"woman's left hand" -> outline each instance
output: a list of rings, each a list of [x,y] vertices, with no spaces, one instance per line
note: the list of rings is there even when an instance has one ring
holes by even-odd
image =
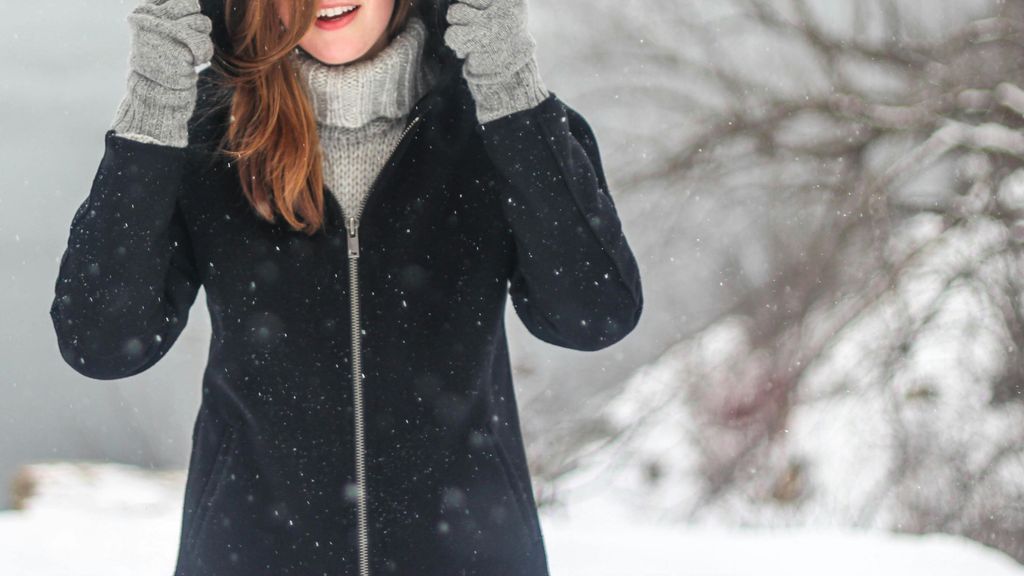
[[[536,42],[527,29],[527,0],[461,0],[452,3],[447,12],[448,27],[444,34],[444,41],[464,63],[462,73],[475,99],[478,119],[481,124],[522,110],[532,108],[548,97],[549,93],[540,77],[535,58]]]
[[[448,27],[444,35],[444,42],[454,50],[458,57],[465,60],[464,69],[469,77],[489,77],[507,75],[523,66],[533,56],[536,44],[527,27],[527,0],[460,0],[452,2],[447,12]]]

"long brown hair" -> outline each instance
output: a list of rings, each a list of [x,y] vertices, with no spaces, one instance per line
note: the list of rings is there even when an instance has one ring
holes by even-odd
[[[316,18],[318,0],[287,0],[291,26],[287,30],[282,26],[273,0],[225,0],[226,25],[232,46],[232,53],[224,53],[218,49],[210,64],[219,75],[218,83],[233,90],[230,102],[230,121],[220,144],[222,151],[236,163],[244,195],[258,216],[275,224],[278,216],[292,229],[312,235],[323,226],[325,204],[321,149],[313,107],[305,87],[287,56],[294,49]],[[416,8],[416,0],[395,0],[395,7],[386,32],[389,42],[403,29],[409,16]]]

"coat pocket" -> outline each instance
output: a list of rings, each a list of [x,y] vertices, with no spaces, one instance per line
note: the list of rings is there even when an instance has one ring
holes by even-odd
[[[483,425],[472,427],[463,444],[452,453],[442,474],[439,515],[436,519],[439,534],[444,536],[438,542],[439,566],[474,566],[474,574],[494,574],[498,564],[520,562],[528,554],[537,538],[517,484],[504,463],[496,437]]]
[[[211,510],[215,507],[217,499],[226,478],[235,451],[236,435],[233,428],[228,427],[224,434],[220,445],[216,453],[210,474],[206,479],[196,503],[196,510],[192,517],[185,539],[190,546],[194,546],[197,540],[202,537],[203,532],[210,515]]]
[[[516,472],[513,463],[490,420],[487,420],[487,429],[491,436],[491,442],[506,481],[514,497],[521,516],[525,524],[531,532],[531,536],[535,539],[540,538],[540,529],[536,522],[535,508],[530,497],[528,498],[529,483],[521,481],[520,477]]]

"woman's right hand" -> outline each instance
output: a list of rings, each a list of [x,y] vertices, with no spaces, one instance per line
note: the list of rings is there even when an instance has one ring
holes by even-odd
[[[137,140],[178,147],[187,147],[188,137],[187,123],[194,110],[197,93],[197,77],[196,67],[209,61],[215,52],[211,36],[212,22],[201,10],[198,0],[144,0],[126,18],[132,29],[132,39],[129,75],[127,81],[127,92],[120,105],[111,128],[119,135]]]

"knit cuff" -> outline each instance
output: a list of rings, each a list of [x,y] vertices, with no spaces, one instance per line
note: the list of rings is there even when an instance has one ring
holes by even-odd
[[[115,135],[127,139],[143,143],[148,143],[167,146],[167,143],[144,134],[134,133],[120,133],[115,130]]]
[[[120,104],[111,127],[119,135],[139,135],[150,138],[166,145],[182,148],[188,145],[188,123],[196,105],[197,89],[194,82],[190,89],[182,90],[170,89],[131,70],[127,82],[127,92]]]
[[[467,79],[467,84],[475,100],[478,122],[482,124],[513,113],[534,107],[547,98],[549,93],[540,75],[535,56],[531,56],[523,66],[511,74],[504,76],[496,82],[485,82]]]

